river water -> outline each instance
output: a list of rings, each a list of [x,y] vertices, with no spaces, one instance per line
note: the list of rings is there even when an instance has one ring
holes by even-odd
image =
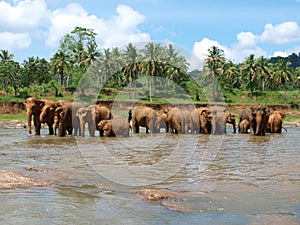
[[[47,130],[42,130],[41,137],[28,135],[25,129],[0,129],[0,169],[17,171],[24,175],[51,185],[44,187],[5,189],[0,190],[0,224],[300,224],[300,127],[289,127],[286,132],[258,137],[247,134],[232,134],[230,128],[227,135],[172,135],[163,133],[154,135],[140,134],[127,138],[56,137],[47,135]],[[148,202],[137,192],[146,188],[161,190],[193,196],[185,199],[166,199],[163,205]],[[27,168],[42,168],[33,170]]]

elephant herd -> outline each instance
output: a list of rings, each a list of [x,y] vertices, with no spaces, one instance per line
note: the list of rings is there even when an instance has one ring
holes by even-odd
[[[271,114],[269,109],[264,106],[253,106],[243,110],[239,115],[237,127],[236,125],[236,119],[234,114],[226,112],[226,107],[221,105],[216,105],[208,107],[171,107],[159,111],[147,106],[133,106],[128,112],[128,118],[116,115],[113,116],[110,108],[96,104],[85,106],[77,102],[66,100],[52,101],[54,100],[44,100],[31,97],[24,102],[27,112],[28,133],[32,134],[31,123],[32,116],[35,129],[35,135],[40,135],[41,123],[47,123],[50,135],[66,136],[67,134],[77,136],[85,136],[85,129],[87,124],[89,135],[94,137],[97,130],[100,136],[122,136],[126,137],[130,136],[130,130],[134,133],[140,133],[140,127],[144,127],[147,133],[160,133],[162,129],[169,133],[178,134],[193,134],[197,133],[210,134],[226,134],[226,123],[232,124],[233,132],[236,133],[236,127],[239,133],[248,133],[249,129],[251,134],[258,135],[265,135],[265,132],[280,133],[282,128],[282,121],[286,116],[283,112],[275,111]]]

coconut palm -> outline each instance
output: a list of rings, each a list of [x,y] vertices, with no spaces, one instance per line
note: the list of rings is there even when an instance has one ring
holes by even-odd
[[[280,59],[275,65],[274,71],[271,78],[275,85],[278,86],[282,87],[284,90],[286,96],[287,87],[287,83],[293,80],[291,71],[289,66],[290,66],[291,63],[286,61],[282,59]]]
[[[212,46],[212,47],[208,49],[208,53],[209,53],[205,61],[205,67],[207,67],[208,68],[211,75],[217,78],[219,77],[219,73],[225,62],[224,51],[215,46]]]
[[[100,58],[101,56],[101,52],[97,49],[97,45],[93,44],[87,46],[87,50],[85,52],[84,50],[80,60],[80,64],[83,64],[92,65],[96,62],[101,62]]]
[[[60,84],[64,86],[64,82],[63,82],[66,75],[66,70],[70,69],[72,65],[72,63],[69,55],[65,54],[62,50],[59,50],[59,51],[55,53],[53,57],[50,59],[51,63],[51,71],[54,73],[58,73],[60,77]]]
[[[161,58],[162,60],[161,52],[162,54],[162,49],[160,44],[156,44],[151,42],[146,45],[141,51],[143,55],[142,58],[142,62],[141,60],[140,67],[141,73],[147,75],[149,78],[149,99],[151,103],[152,101],[152,87],[153,79],[154,77],[159,75],[162,70],[162,66],[161,68],[162,62]]]
[[[257,64],[257,62],[254,57],[256,56],[254,54],[250,54],[250,56],[248,56],[241,66],[241,69],[245,76],[243,77],[246,81],[246,88],[248,88],[251,96],[253,95],[253,91],[257,83],[256,82],[259,72]]]
[[[13,60],[14,56],[14,55],[9,53],[8,50],[1,50],[0,53],[0,61],[6,61]]]

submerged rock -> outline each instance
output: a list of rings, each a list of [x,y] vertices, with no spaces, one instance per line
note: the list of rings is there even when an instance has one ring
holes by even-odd
[[[48,184],[50,183],[39,182],[31,178],[24,176],[18,172],[5,170],[0,170],[0,189],[4,189],[21,188],[41,187],[42,187],[50,185]]]
[[[195,211],[189,207],[189,204],[185,204],[186,200],[198,198],[198,196],[183,194],[170,192],[161,190],[153,189],[142,189],[137,192],[140,194],[144,197],[144,200],[152,203],[162,205],[166,207],[171,210],[183,212],[190,212]]]

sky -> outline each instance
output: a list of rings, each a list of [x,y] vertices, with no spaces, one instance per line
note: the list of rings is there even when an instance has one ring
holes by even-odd
[[[64,35],[71,32],[77,26],[91,28],[98,34],[96,40],[99,48],[121,47],[131,43],[137,43],[151,41],[156,41],[164,43],[170,43],[182,50],[198,56],[190,60],[191,67],[197,68],[198,64],[196,61],[204,59],[207,55],[207,49],[212,46],[216,46],[223,50],[226,58],[236,63],[244,61],[251,53],[258,57],[263,56],[268,58],[274,56],[286,56],[292,53],[298,54],[300,50],[300,0],[196,0],[177,1],[173,0],[78,0],[0,0],[0,49],[6,49],[15,56],[15,60],[22,62],[32,56],[49,60],[59,47],[59,42]]]

